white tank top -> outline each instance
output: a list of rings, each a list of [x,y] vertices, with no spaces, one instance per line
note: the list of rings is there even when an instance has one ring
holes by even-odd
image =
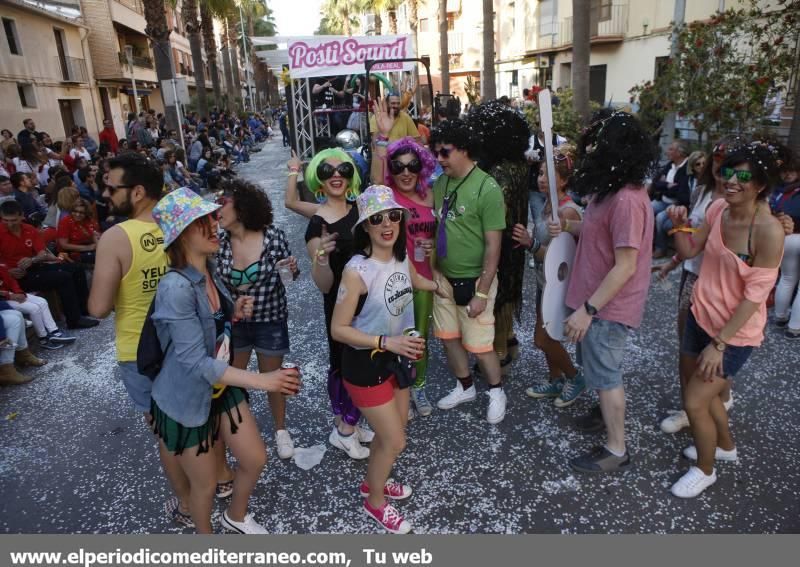
[[[357,271],[367,288],[367,295],[361,311],[353,318],[352,326],[362,332],[371,335],[399,336],[407,329],[413,329],[415,325],[413,305],[413,293],[407,257],[402,263],[393,258],[390,262],[385,263],[356,254],[348,262],[345,269]]]

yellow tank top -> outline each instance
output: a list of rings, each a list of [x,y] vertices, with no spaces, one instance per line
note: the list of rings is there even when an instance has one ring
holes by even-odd
[[[157,224],[136,220],[129,220],[117,225],[127,234],[132,250],[132,260],[130,268],[120,282],[115,301],[116,348],[118,361],[123,362],[136,361],[138,344],[145,317],[152,301],[161,277],[167,273],[168,257],[163,246],[163,234]]]

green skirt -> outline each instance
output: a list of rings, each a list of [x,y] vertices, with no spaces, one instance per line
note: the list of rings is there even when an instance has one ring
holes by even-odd
[[[237,406],[243,401],[249,402],[249,396],[244,389],[228,386],[220,397],[212,399],[210,415],[208,420],[205,424],[195,427],[186,427],[171,418],[158,407],[155,400],[151,400],[151,426],[154,432],[164,443],[168,450],[177,455],[181,455],[185,449],[197,447],[197,455],[208,452],[219,437],[221,420],[227,417],[230,423],[232,432],[236,433],[239,424],[243,420]],[[232,414],[236,411],[236,417]]]

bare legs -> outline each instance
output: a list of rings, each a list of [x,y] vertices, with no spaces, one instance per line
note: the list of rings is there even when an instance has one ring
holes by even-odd
[[[610,450],[616,453],[621,454],[625,452],[625,429],[624,425],[625,413],[625,393],[623,387],[619,387],[609,390],[598,390],[601,411],[607,431],[607,445]]]
[[[368,408],[359,408],[375,434],[371,445],[366,478],[370,491],[368,502],[374,508],[380,508],[385,503],[384,486],[390,475],[392,467],[400,453],[404,450],[406,443],[405,430],[408,414],[410,389],[394,389],[394,399],[380,406]]]
[[[460,338],[443,340],[450,369],[456,377],[464,377],[469,376],[470,372],[469,367],[469,356],[462,343]],[[484,376],[486,376],[489,384],[494,385],[501,383],[501,373],[499,360],[496,353],[493,350],[487,353],[475,354],[479,365]]]

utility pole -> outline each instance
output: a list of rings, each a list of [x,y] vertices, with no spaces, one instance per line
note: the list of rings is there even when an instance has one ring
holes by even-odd
[[[135,77],[134,73],[133,56],[133,45],[125,45],[125,51],[126,57],[131,75],[132,88],[136,115],[138,120],[138,118],[140,111],[138,95]]]
[[[680,31],[684,24],[685,16],[686,0],[676,0],[673,21],[673,28],[671,40],[670,59],[674,60],[678,54],[678,43]],[[673,141],[676,124],[676,113],[670,110],[665,116],[662,126],[662,130],[660,140],[660,146],[664,152]],[[720,0],[720,6],[724,8],[724,0]]]
[[[251,74],[249,71],[249,57],[244,25],[244,21],[241,2],[239,3],[240,19],[244,55],[245,59],[245,72],[248,95],[250,102],[251,111],[255,112],[255,108],[250,80]]]

